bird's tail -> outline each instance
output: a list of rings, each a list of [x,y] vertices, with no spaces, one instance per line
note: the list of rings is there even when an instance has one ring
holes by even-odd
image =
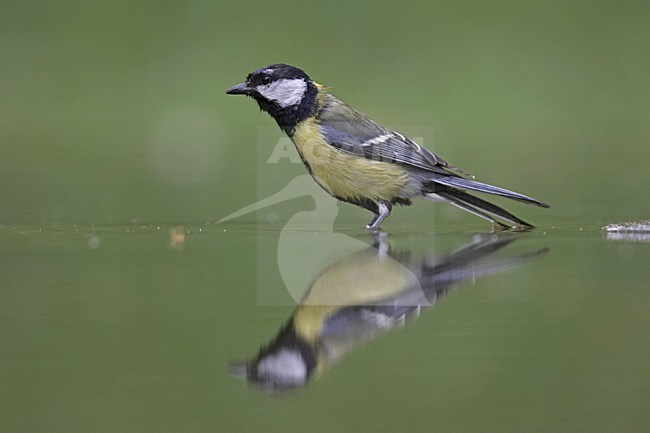
[[[455,189],[449,189],[445,191],[438,191],[434,193],[425,193],[424,197],[434,200],[438,197],[440,197],[454,205],[475,215],[485,219],[504,228],[509,227],[496,220],[493,216],[496,216],[525,228],[531,228],[535,226],[519,218],[501,207],[463,191]]]
[[[467,189],[480,192],[497,195],[529,204],[533,204],[545,208],[551,207],[548,204],[524,195],[509,190],[462,177],[452,176],[436,176],[431,182],[448,186],[454,188]],[[467,195],[474,200],[479,200],[484,203],[490,204],[473,196]],[[437,193],[435,186],[433,190]]]

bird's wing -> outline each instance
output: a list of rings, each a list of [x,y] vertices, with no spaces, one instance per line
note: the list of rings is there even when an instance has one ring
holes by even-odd
[[[465,175],[463,171],[450,165],[444,160],[400,133],[390,130],[379,125],[363,114],[353,109],[332,96],[330,96],[319,113],[318,117],[322,131],[328,143],[342,151],[355,154],[369,159],[412,166],[446,175]]]
[[[549,207],[548,204],[518,193],[474,180],[473,176],[459,168],[451,165],[425,148],[396,132],[380,126],[363,114],[353,109],[331,95],[325,93],[320,102],[320,109],[316,116],[327,143],[343,152],[351,153],[368,159],[406,165],[424,170],[433,174],[426,177],[429,182],[425,187],[433,194],[440,185],[462,190],[466,189],[498,195],[543,207]],[[466,194],[463,201],[472,201],[471,205],[484,209],[489,203]]]

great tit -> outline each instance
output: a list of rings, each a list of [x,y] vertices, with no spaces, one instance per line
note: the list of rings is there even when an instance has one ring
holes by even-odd
[[[433,306],[460,283],[510,270],[528,263],[547,251],[545,248],[516,254],[492,256],[518,238],[514,233],[480,234],[460,248],[445,256],[438,256],[432,250],[421,258],[414,257],[409,250],[392,251],[385,238],[378,238],[373,246],[345,257],[327,267],[312,281],[299,305],[274,339],[251,360],[231,365],[231,372],[270,393],[289,390],[305,386],[313,377],[330,368],[347,355],[392,328],[405,324],[409,318],[417,316],[422,309]]]
[[[443,200],[491,222],[495,228],[509,228],[497,220],[495,216],[514,224],[516,228],[526,229],[534,227],[501,207],[466,192],[470,190],[497,195],[546,208],[547,204],[519,193],[476,181],[460,169],[451,165],[425,148],[399,133],[381,126],[362,113],[352,108],[328,92],[328,88],[315,82],[302,69],[284,64],[273,64],[254,71],[247,76],[246,81],[227,90],[227,94],[247,95],[256,100],[260,108],[270,114],[295,145],[305,166],[316,182],[333,197],[369,210],[375,214],[365,229],[375,232],[383,220],[388,217],[394,204],[411,205],[411,198],[420,196],[434,201]]]

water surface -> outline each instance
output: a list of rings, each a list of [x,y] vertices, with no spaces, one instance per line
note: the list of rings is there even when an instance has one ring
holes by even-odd
[[[363,426],[366,431],[644,431],[650,423],[647,407],[650,381],[648,334],[650,328],[649,243],[605,239],[598,227],[541,228],[529,233],[514,233],[514,240],[478,258],[484,263],[467,267],[456,281],[436,282],[441,289],[436,304],[357,345],[347,344],[345,354],[320,367],[303,385],[276,394],[236,377],[230,370],[232,363],[252,359],[274,339],[299,308],[295,301],[334,266],[338,280],[342,279],[341,265],[377,240],[353,227],[339,227],[335,233],[320,230],[287,232],[274,228],[232,224],[176,227],[148,225],[89,227],[61,226],[30,227],[4,226],[0,231],[1,276],[2,398],[5,412],[0,422],[3,431],[121,432],[126,431],[351,431]],[[417,228],[387,234],[388,251],[401,263],[442,264],[456,251],[488,235],[465,230],[421,230]],[[306,280],[302,294],[297,285]]]

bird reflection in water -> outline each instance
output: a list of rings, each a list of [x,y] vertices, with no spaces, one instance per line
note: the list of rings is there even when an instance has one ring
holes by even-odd
[[[444,257],[428,256],[418,260],[414,259],[409,251],[392,252],[384,234],[377,235],[373,246],[348,256],[327,267],[314,279],[296,310],[274,339],[251,360],[231,365],[231,372],[267,392],[272,393],[303,387],[317,374],[330,368],[345,355],[394,327],[403,324],[411,317],[419,315],[421,309],[432,306],[456,285],[465,281],[514,269],[538,257],[548,250],[540,249],[508,256],[494,254],[518,238],[516,233],[476,234],[471,241]]]

